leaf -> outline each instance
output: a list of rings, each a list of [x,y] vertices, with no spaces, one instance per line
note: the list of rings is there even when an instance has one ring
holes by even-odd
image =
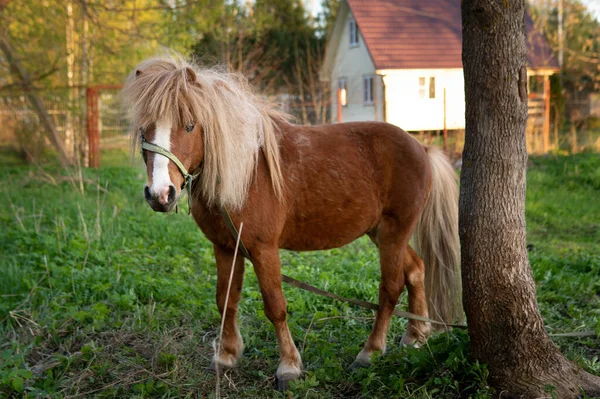
[[[18,392],[23,392],[24,388],[24,382],[23,378],[19,377],[15,377],[11,382],[11,384],[14,390]]]
[[[31,371],[22,369],[18,371],[20,375],[21,376],[26,379],[30,379],[33,378],[33,373]]]
[[[155,379],[151,378],[146,382],[145,387],[145,389],[147,393],[151,394],[154,390],[154,380]]]

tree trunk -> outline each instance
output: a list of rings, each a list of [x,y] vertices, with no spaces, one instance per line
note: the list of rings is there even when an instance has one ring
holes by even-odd
[[[526,38],[524,20],[525,0],[462,0],[463,39],[463,58],[466,106],[466,132],[460,195],[460,234],[462,249],[463,300],[468,322],[473,358],[489,366],[491,383],[503,397],[547,397],[552,392],[560,398],[578,397],[581,388],[590,393],[600,393],[600,379],[581,370],[563,357],[546,333],[536,300],[535,286],[526,251],[525,200],[527,151],[525,137],[527,114]]]
[[[89,41],[88,37],[89,29],[89,23],[87,3],[86,1],[81,1],[82,34],[81,37],[81,59],[80,82],[81,87],[79,90],[79,104],[85,104],[88,80],[89,50]],[[80,111],[80,142],[80,146],[76,152],[82,153],[83,164],[89,166],[89,144],[86,135],[82,133],[86,131],[87,123],[86,119]],[[135,4],[132,19],[135,19]]]
[[[75,24],[73,16],[73,8],[72,1],[68,1],[66,7],[67,13],[66,36],[66,53],[67,73],[68,95],[68,101],[66,113],[65,146],[69,158],[74,158],[76,144],[74,127],[75,103],[74,93],[75,73],[74,69],[75,59]]]

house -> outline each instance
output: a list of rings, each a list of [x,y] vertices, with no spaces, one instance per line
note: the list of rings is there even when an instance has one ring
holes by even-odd
[[[331,82],[331,112],[333,121],[348,121],[369,120],[386,121],[409,131],[437,131],[446,129],[465,129],[464,81],[462,67],[462,32],[460,0],[341,0],[335,24],[328,38],[328,44],[320,79]],[[534,28],[531,18],[527,15],[526,24],[528,35],[528,75],[536,88],[541,87],[541,93],[532,93],[531,119],[541,115],[541,124],[549,124],[549,76],[558,71],[558,64],[545,40]]]

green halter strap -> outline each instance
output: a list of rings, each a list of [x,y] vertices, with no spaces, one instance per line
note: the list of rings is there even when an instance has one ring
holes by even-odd
[[[201,171],[201,167],[196,168],[195,172],[189,173],[185,167],[176,156],[169,151],[159,146],[149,142],[145,140],[146,139],[141,135],[141,143],[142,155],[146,163],[146,157],[142,150],[145,150],[162,155],[166,157],[172,161],[179,169],[184,179],[182,187],[186,187],[187,192],[188,196],[188,214],[191,213],[191,201],[192,197],[191,195],[192,183],[194,179],[200,175]]]

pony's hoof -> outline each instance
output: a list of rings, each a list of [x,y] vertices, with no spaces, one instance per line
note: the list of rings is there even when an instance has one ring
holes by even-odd
[[[425,345],[428,339],[431,335],[431,328],[428,323],[424,328],[418,329],[413,326],[409,325],[404,333],[400,342],[400,347],[420,348]]]
[[[283,393],[289,389],[289,381],[291,380],[284,380],[276,377],[277,389],[278,391]]]
[[[300,377],[301,373],[301,368],[295,365],[280,364],[276,373],[277,389],[282,392],[288,389],[290,381],[295,380]]]
[[[208,368],[208,372],[209,371],[216,374],[218,373],[221,375],[225,372],[233,368],[232,366],[228,366],[219,364],[219,363],[214,360],[212,360]]]
[[[217,358],[218,357],[213,357],[209,367],[211,371],[218,372],[216,371],[222,372],[226,371],[235,367],[237,363],[237,358],[230,354],[221,354],[221,356]]]
[[[405,332],[400,342],[400,347],[419,348],[423,347],[427,341],[427,337],[425,335],[421,334],[417,336],[412,335]]]
[[[368,368],[371,366],[371,362],[363,359],[356,359],[350,366],[350,370],[353,371],[360,369],[367,368]]]
[[[400,347],[417,348],[419,348],[423,345],[418,340],[408,336],[404,335],[401,340],[400,343]]]
[[[351,369],[354,370],[361,368],[367,368],[371,366],[372,362],[372,357],[378,353],[384,354],[385,350],[384,348],[382,351],[368,351],[363,348],[354,361],[351,366]]]
[[[276,382],[278,391],[283,392],[287,391],[289,388],[289,382],[297,379],[299,375],[291,375],[293,374],[281,375],[281,376],[276,374],[275,377]]]

